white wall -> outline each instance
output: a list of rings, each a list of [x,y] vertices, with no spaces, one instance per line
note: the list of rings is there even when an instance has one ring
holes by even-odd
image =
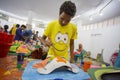
[[[5,20],[0,18],[0,24],[3,28],[5,26],[3,25],[8,25],[9,27],[8,31],[11,29],[12,25],[13,24]]]
[[[75,42],[75,49],[78,48],[78,43],[82,43],[84,47],[84,49],[88,50],[86,51],[91,51],[91,57],[96,58],[97,54],[102,52],[100,51],[103,49],[104,49],[103,56],[104,61],[109,63],[110,62],[110,58],[114,51],[118,50],[119,49],[120,37],[120,17],[119,17],[105,21],[103,21],[103,22],[90,25],[80,26],[78,26],[78,38]]]

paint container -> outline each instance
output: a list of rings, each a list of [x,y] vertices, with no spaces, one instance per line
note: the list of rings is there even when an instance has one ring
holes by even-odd
[[[89,61],[84,61],[84,66],[83,67],[85,72],[87,72],[87,71],[90,67],[91,66],[91,62]]]

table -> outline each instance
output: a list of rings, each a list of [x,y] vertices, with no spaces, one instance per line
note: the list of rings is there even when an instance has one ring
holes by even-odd
[[[68,80],[89,80],[90,79],[90,75],[89,77],[88,73],[84,72],[83,70],[79,68],[79,73],[76,74],[66,70],[58,69],[49,74],[43,75],[44,74],[39,74],[36,69],[32,68],[32,65],[38,62],[39,61],[41,60],[37,60],[35,61],[29,62],[26,68],[25,69],[25,70],[22,76],[22,80],[53,80],[57,78],[59,79]],[[76,65],[75,66],[78,68]]]

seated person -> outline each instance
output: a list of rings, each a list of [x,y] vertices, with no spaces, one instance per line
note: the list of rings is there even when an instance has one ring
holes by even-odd
[[[119,43],[119,48],[118,55],[115,61],[114,66],[116,68],[120,68],[120,45]]]
[[[32,35],[32,30],[25,30],[22,32],[23,38],[22,40],[27,43],[28,42],[29,42]]]
[[[3,29],[1,25],[0,28],[0,32],[3,32]]]
[[[73,53],[74,54],[74,58],[75,64],[77,62],[78,58],[81,59],[81,63],[83,61],[84,55],[86,52],[83,48],[83,45],[81,44],[79,44],[79,49],[75,49],[78,50]]]

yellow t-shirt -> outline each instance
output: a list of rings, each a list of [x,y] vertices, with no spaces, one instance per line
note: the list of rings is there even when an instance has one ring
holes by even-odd
[[[53,44],[49,49],[48,54],[47,58],[48,57],[52,57],[53,58],[59,56],[63,57],[68,60],[69,60],[69,55],[68,50],[70,46],[70,39],[76,39],[77,37],[77,28],[74,24],[70,23],[68,25],[64,26],[62,26],[60,25],[58,20],[56,20],[52,22],[48,24],[48,25],[45,30],[44,35],[50,38]]]

